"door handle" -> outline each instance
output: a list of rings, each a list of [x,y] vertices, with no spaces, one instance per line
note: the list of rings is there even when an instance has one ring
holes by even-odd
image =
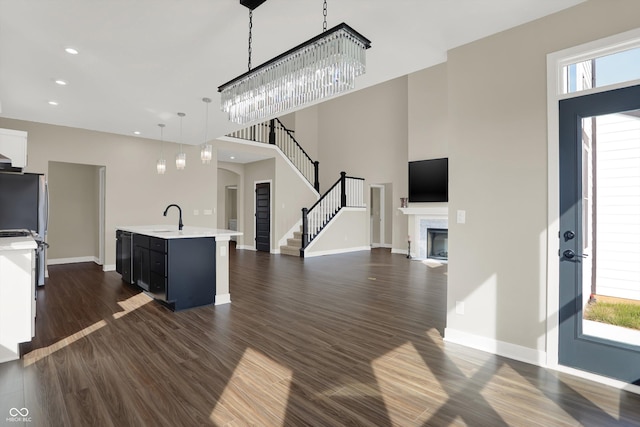
[[[580,255],[576,254],[573,250],[569,249],[568,249],[563,252],[563,256],[568,259],[573,259],[574,257],[585,258],[589,256],[586,254]]]

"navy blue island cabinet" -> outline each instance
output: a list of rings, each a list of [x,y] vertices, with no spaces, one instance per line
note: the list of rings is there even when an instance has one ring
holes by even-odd
[[[192,236],[180,234],[176,237],[172,231],[152,230],[146,233],[128,231],[119,229],[116,233],[116,268],[125,282],[138,286],[150,296],[172,310],[176,311],[214,304],[216,293],[216,238],[196,235]],[[159,236],[165,233],[166,237]]]

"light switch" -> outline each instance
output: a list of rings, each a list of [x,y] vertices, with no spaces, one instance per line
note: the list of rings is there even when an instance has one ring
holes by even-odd
[[[206,209],[203,211],[204,216],[205,215],[212,215],[212,210]]]
[[[462,301],[456,301],[455,312],[460,315],[464,315],[465,311],[465,303]]]
[[[194,216],[198,216],[199,214],[199,210],[197,209],[195,209],[193,213]]]
[[[220,256],[222,257],[226,256],[227,252],[227,247],[225,246],[221,246],[220,249]]]
[[[464,224],[466,221],[466,211],[462,210],[457,210],[457,223],[460,224]]]

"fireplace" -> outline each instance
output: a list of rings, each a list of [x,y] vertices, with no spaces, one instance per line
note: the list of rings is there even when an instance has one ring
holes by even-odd
[[[427,258],[443,260],[448,260],[448,229],[432,228],[427,228],[427,246],[426,250]]]

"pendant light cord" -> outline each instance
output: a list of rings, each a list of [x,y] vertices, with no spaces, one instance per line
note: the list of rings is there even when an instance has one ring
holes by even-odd
[[[252,18],[253,12],[251,9],[249,12],[249,26],[248,47],[248,70],[251,71],[252,67],[251,59],[252,53],[252,25],[253,27]]]
[[[327,29],[327,0],[325,0],[323,4],[323,15],[324,19],[323,24],[323,31],[324,33]]]

